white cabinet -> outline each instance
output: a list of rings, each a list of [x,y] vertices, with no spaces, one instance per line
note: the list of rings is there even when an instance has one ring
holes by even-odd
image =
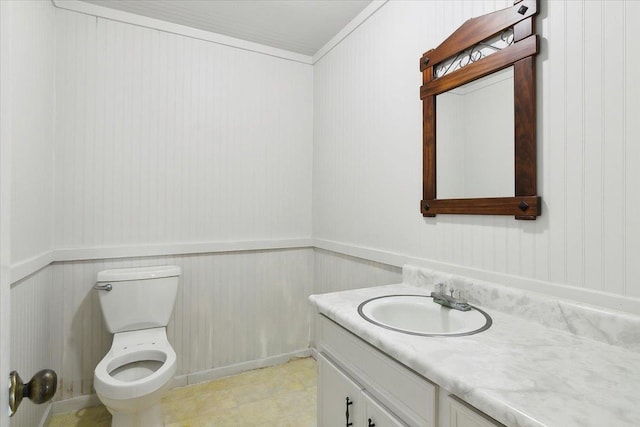
[[[318,408],[318,427],[331,427],[346,426],[346,396],[334,396],[334,390],[349,390],[351,385],[360,390],[360,395],[353,397],[353,403],[349,412],[358,422],[354,422],[353,427],[368,426],[369,420],[378,427],[392,426],[435,427],[437,389],[434,384],[413,372],[323,316],[319,315],[316,320],[316,336],[319,355]],[[334,408],[341,407],[342,418],[333,414]],[[340,419],[340,422],[329,422],[329,420]],[[337,382],[342,382],[340,386],[331,385]]]
[[[318,358],[318,367],[319,371],[318,380],[318,426],[345,426],[349,425],[358,426],[364,425],[361,418],[363,411],[364,402],[361,396],[362,392],[362,388],[339,369],[324,357],[320,355]]]
[[[405,427],[406,425],[395,416],[388,411],[385,407],[380,404],[364,390],[362,394],[363,399],[365,416],[364,417],[365,423],[364,425],[368,427]]]
[[[407,368],[324,316],[318,315],[316,319],[316,335],[318,355],[318,427],[400,427],[404,426],[419,427],[501,427],[502,425],[459,401],[445,390]]]
[[[333,363],[320,354],[318,360],[319,373],[318,380],[318,426],[335,427],[339,426],[368,427],[402,427],[406,426],[386,408],[378,402],[358,384]]]

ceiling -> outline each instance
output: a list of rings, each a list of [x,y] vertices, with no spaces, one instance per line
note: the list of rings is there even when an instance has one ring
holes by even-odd
[[[82,0],[84,2],[144,16],[257,43],[306,55],[312,56],[365,8],[370,4],[372,0],[187,0]]]

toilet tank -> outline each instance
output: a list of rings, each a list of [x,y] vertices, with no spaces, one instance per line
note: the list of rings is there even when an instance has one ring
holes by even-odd
[[[172,313],[176,297],[181,270],[180,266],[153,266],[151,267],[141,267],[105,270],[98,273],[96,287],[105,323],[109,331],[113,333],[160,327],[165,327],[168,323]],[[104,290],[108,287],[112,290]]]

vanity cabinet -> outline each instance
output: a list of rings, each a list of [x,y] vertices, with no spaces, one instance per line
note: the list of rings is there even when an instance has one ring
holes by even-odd
[[[406,427],[406,424],[404,423],[394,415],[389,412],[385,407],[377,402],[365,391],[363,391],[364,407],[365,414],[364,418],[366,427]]]
[[[316,331],[319,373],[318,386],[318,427],[335,427],[347,425],[345,416],[347,411],[346,398],[354,402],[349,407],[349,413],[353,420],[353,427],[369,426],[369,417],[376,427],[397,426],[436,427],[435,421],[437,386],[408,369],[322,315],[318,315],[316,322]]]
[[[318,381],[318,407],[319,425],[334,426],[345,426],[350,424],[356,426],[362,425],[361,419],[363,403],[361,397],[362,391],[362,387],[356,383],[327,359],[320,354],[317,361],[319,370]]]
[[[316,345],[318,352],[318,427],[339,427],[343,426],[364,427],[500,427],[501,425],[450,396],[448,392],[404,366],[322,315],[316,315]]]
[[[318,359],[319,373],[318,382],[319,386],[318,403],[319,426],[390,427],[402,427],[407,426],[379,403],[357,383],[324,356],[319,355]]]

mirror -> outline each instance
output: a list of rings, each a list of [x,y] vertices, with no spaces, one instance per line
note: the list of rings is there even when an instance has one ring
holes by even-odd
[[[490,75],[437,95],[436,100],[438,111],[436,118],[436,139],[438,143],[436,155],[437,173],[437,193],[439,198],[448,199],[498,197],[510,197],[515,193],[513,164],[514,150],[513,66]]]
[[[512,7],[468,20],[436,48],[426,52],[421,58],[420,66],[423,76],[423,84],[419,92],[423,103],[423,198],[420,205],[423,216],[432,217],[438,214],[464,214],[513,215],[517,219],[535,219],[540,215],[541,201],[536,192],[536,105],[535,56],[539,50],[534,20],[538,7],[537,0],[517,0]]]

